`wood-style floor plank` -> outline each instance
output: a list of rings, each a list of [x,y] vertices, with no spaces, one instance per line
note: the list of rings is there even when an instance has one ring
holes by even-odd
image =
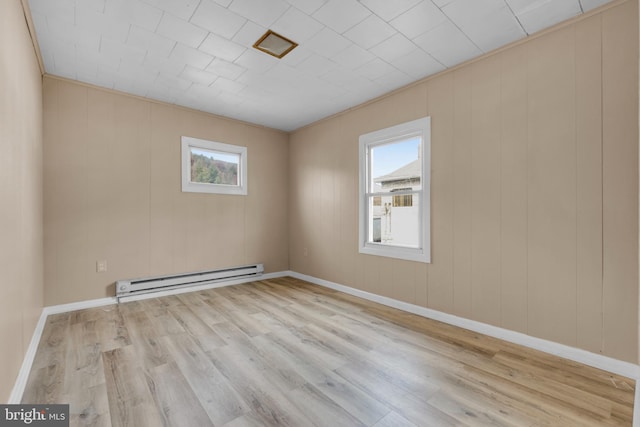
[[[231,427],[288,426],[631,426],[636,381],[584,365],[374,303],[296,279],[288,277],[53,315],[47,320],[23,397],[23,403],[69,403],[71,426],[222,426]]]

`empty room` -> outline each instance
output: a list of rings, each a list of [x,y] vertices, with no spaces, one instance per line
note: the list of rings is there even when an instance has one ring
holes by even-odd
[[[0,11],[0,425],[145,426],[640,426],[639,257],[639,79],[640,41],[638,0],[1,0]]]

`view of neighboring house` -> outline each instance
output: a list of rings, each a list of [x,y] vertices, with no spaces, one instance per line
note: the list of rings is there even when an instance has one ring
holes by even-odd
[[[421,160],[419,158],[390,173],[373,179],[377,192],[388,192],[388,195],[374,197],[373,204],[373,230],[374,242],[402,246],[418,247],[419,243],[419,233],[416,233],[416,225],[419,221],[420,210],[417,195],[409,192],[419,189],[421,184]]]

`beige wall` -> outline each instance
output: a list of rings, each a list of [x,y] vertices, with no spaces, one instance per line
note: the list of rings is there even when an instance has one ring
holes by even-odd
[[[589,16],[356,109],[294,132],[290,141],[290,269],[299,272],[412,303],[637,363],[638,317],[638,23],[637,1],[631,0]],[[430,265],[358,254],[357,235],[358,135],[427,115],[432,117],[432,261]]]
[[[6,402],[13,386],[42,308],[43,283],[42,226],[42,82],[40,71],[25,20],[20,0],[6,0],[0,2],[0,295],[0,390],[0,401]]]
[[[45,282],[45,305],[50,305],[113,296],[115,280],[242,265],[257,262],[264,262],[266,271],[280,271],[288,269],[287,226],[288,134],[235,121],[53,78],[47,76],[44,81],[44,112],[45,158],[44,164]],[[248,196],[230,196],[181,192],[180,139],[183,135],[248,147]],[[107,260],[108,270],[104,273],[96,273],[97,260]]]

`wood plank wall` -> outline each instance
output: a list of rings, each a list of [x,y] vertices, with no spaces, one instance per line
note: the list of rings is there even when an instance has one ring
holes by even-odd
[[[638,313],[638,1],[626,0],[536,37],[353,110],[294,132],[290,142],[290,269],[371,292],[637,363]],[[427,115],[432,118],[432,263],[427,265],[358,254],[357,233],[358,135]]]
[[[45,306],[115,296],[114,284],[116,280],[219,268],[262,262],[267,272],[288,270],[287,217],[288,137],[286,133],[47,76],[44,80],[44,200]],[[248,147],[248,196],[181,193],[180,138],[184,135]],[[96,273],[97,260],[107,260],[107,273]]]
[[[2,347],[0,354],[0,403],[8,400],[38,320],[42,306],[43,287],[42,162],[43,139],[42,134],[42,78],[20,0],[0,1],[0,296],[0,340]]]

